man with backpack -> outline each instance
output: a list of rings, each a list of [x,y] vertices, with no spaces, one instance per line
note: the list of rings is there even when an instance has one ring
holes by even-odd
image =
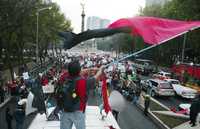
[[[62,111],[60,121],[60,129],[72,129],[72,125],[74,124],[76,128],[77,129],[85,129],[85,114],[84,114],[86,107],[87,100],[89,89],[95,86],[95,81],[99,79],[99,78],[103,72],[103,67],[101,67],[97,73],[93,76],[88,78],[84,78],[80,76],[81,68],[79,61],[74,60],[68,64],[68,70],[69,76],[66,80],[68,81],[62,85],[62,99],[59,101],[63,101],[61,108]]]

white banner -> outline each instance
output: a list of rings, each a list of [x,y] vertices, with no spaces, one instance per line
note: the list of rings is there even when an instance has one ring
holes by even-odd
[[[50,82],[48,85],[42,86],[43,92],[44,93],[54,93],[54,84],[53,86]]]

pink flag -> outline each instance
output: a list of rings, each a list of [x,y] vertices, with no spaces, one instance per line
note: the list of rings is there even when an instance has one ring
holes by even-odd
[[[183,21],[166,19],[162,18],[150,17],[144,17],[139,16],[131,18],[126,18],[120,19],[116,21],[109,25],[109,28],[129,27],[131,28],[131,30],[132,35],[138,35],[142,37],[145,43],[152,44],[159,44],[167,41],[185,33],[189,31],[200,27],[200,21]]]

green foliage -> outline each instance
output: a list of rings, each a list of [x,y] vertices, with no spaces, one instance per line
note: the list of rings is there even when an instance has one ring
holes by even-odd
[[[166,18],[170,19],[183,20],[199,20],[200,18],[200,0],[171,0],[163,6],[155,5],[153,5],[149,7],[145,7],[145,8],[141,10],[140,15],[143,16],[150,16]],[[173,57],[175,55],[181,57],[182,46],[183,40],[183,35],[172,40],[167,42],[166,44],[156,48],[152,50],[153,56],[153,57],[157,57],[156,59],[158,64],[165,64],[170,65],[174,62]],[[198,62],[200,61],[200,50],[199,52],[200,46],[200,39],[199,34],[200,36],[200,30],[198,29],[187,33],[187,37],[185,53],[185,57],[190,57],[191,61]],[[195,59],[193,58],[196,57]]]
[[[134,40],[132,36],[128,34],[124,34],[120,33],[121,34],[117,34],[105,39],[106,40],[100,40],[100,42],[98,44],[98,49],[109,51],[116,51],[118,54],[122,52],[126,53],[133,52],[134,48]]]
[[[8,65],[11,70],[12,66],[11,58],[18,61],[19,65],[24,63],[24,57],[29,55],[25,55],[24,50],[28,51],[33,52],[35,51],[36,37],[36,27],[37,17],[36,13],[39,11],[37,10],[48,7],[53,7],[49,10],[44,10],[39,12],[39,50],[40,56],[43,56],[45,50],[50,44],[55,43],[59,43],[59,38],[57,35],[57,31],[72,30],[70,20],[66,19],[64,15],[60,11],[59,6],[54,3],[44,3],[43,0],[0,0],[0,28],[1,32],[0,34],[1,54],[0,58],[2,58],[4,65]],[[2,49],[4,50],[2,54]]]
[[[154,5],[147,7],[146,7],[140,11],[140,15],[143,16],[149,16],[166,18],[170,19],[183,20],[199,20],[200,18],[200,0],[172,0],[162,6],[160,5]],[[158,64],[166,66],[169,66],[175,62],[174,57],[181,57],[182,49],[183,45],[183,36],[180,36],[176,38],[167,42],[167,43],[160,46],[152,49],[145,52],[142,56],[148,58],[152,58]],[[126,35],[122,34],[118,34],[118,35],[113,36],[112,35],[111,40],[108,40],[104,43],[100,44],[101,47],[99,47],[107,50],[111,49],[111,48],[119,53],[121,52],[126,53],[131,53],[140,50],[148,46],[143,42],[143,41],[141,37],[133,37]],[[200,33],[200,29],[197,29],[187,33],[186,46],[185,53],[185,57],[189,57],[192,61],[194,57],[196,57],[194,61],[199,62],[200,60],[200,50],[199,52],[200,46],[200,36],[199,38]]]
[[[159,119],[163,122],[170,128],[175,128],[175,127],[184,123],[188,121],[187,119],[182,118],[178,118],[174,116],[164,115],[165,114],[154,113],[154,116],[155,114],[157,118],[158,116],[158,120]]]

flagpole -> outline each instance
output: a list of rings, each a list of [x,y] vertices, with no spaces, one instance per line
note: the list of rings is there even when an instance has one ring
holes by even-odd
[[[138,51],[126,56],[121,58],[121,59],[114,61],[106,65],[105,67],[107,67],[111,65],[115,64],[126,59],[141,53],[145,51],[158,46],[162,44],[153,44],[155,45],[150,46]]]

